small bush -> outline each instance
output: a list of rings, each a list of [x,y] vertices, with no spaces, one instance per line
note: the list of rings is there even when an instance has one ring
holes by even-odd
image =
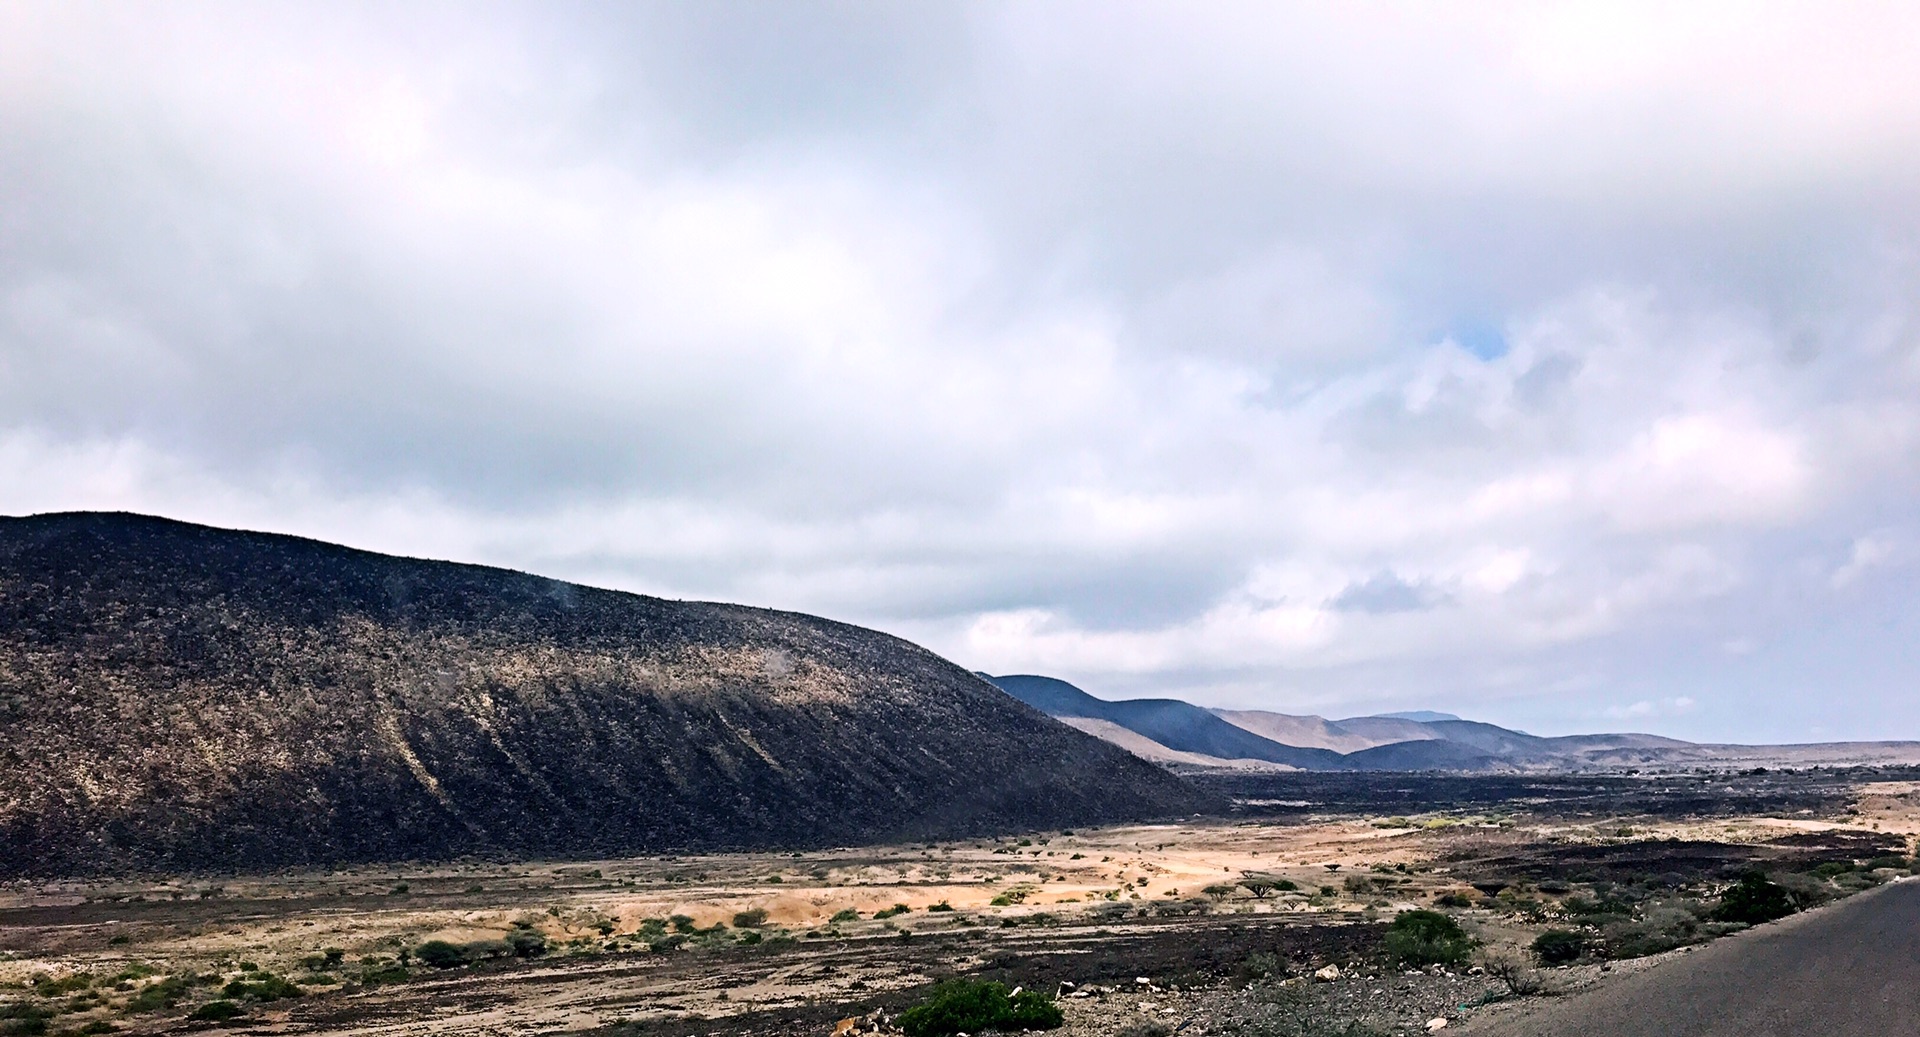
[[[769,913],[763,908],[755,908],[735,913],[732,918],[732,923],[735,928],[744,929],[753,929],[758,928],[766,923]]]
[[[952,912],[956,909],[948,902],[944,900],[929,906],[926,910],[931,913],[943,913]]]
[[[304,956],[297,962],[301,967],[311,972],[319,972],[339,964],[338,960],[329,961],[327,955],[315,953]]]
[[[1058,1006],[1037,991],[1023,991],[1017,996],[1010,995],[1007,987],[1002,983],[955,980],[937,985],[924,1001],[902,1013],[897,1024],[908,1037],[950,1037],[962,1033],[979,1033],[986,1030],[1013,1031],[1056,1029],[1063,1024],[1064,1018]]]
[[[547,942],[544,935],[531,929],[514,929],[507,934],[505,941],[513,956],[519,958],[528,958],[542,956],[547,951]]]
[[[155,1012],[170,1008],[186,997],[189,991],[189,984],[185,977],[171,977],[142,987],[127,1003],[127,1010],[131,1012]]]
[[[1719,921],[1759,924],[1784,917],[1799,909],[1786,889],[1757,872],[1749,872],[1723,894],[1719,903],[1712,912],[1712,917]]]
[[[698,931],[698,925],[692,917],[681,914],[676,914],[669,917],[668,922],[676,933],[690,934]]]
[[[1487,975],[1501,982],[1506,988],[1508,996],[1524,997],[1539,993],[1544,987],[1537,973],[1518,955],[1503,953],[1488,956],[1482,963]]]
[[[467,960],[466,954],[462,948],[445,940],[429,940],[414,949],[413,956],[422,963],[434,968],[447,969],[465,964]]]
[[[1423,966],[1435,964],[1456,964],[1467,959],[1475,943],[1451,916],[1428,910],[1411,910],[1400,913],[1389,927],[1385,940],[1386,950],[1400,964],[1412,966]]]
[[[94,977],[87,973],[76,973],[59,979],[39,977],[34,980],[32,985],[35,993],[47,997],[54,997],[88,988],[93,983]]]
[[[1539,935],[1532,943],[1530,949],[1535,958],[1543,965],[1557,965],[1569,963],[1578,959],[1585,950],[1585,938],[1577,932],[1560,929],[1551,929]]]
[[[211,1001],[196,1008],[189,1016],[191,1020],[218,1022],[233,1019],[241,1015],[243,1010],[236,1002],[224,999]]]
[[[1435,901],[1440,907],[1467,908],[1473,906],[1474,901],[1471,896],[1457,891],[1451,891],[1437,895]]]
[[[878,911],[872,916],[876,919],[886,919],[905,914],[910,913],[911,908],[904,904],[895,903],[892,907]]]
[[[26,1004],[0,1005],[0,1037],[37,1037],[47,1032],[47,1020],[53,1016],[53,1011],[36,1005]]]
[[[1298,890],[1297,884],[1283,877],[1257,873],[1250,873],[1243,876],[1238,884],[1257,899],[1263,899],[1277,892],[1289,892]]]
[[[836,924],[857,921],[860,917],[858,910],[847,908],[838,911],[832,915],[829,921]]]

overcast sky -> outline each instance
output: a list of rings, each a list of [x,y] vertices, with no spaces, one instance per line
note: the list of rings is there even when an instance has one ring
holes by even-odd
[[[1550,733],[1627,728],[1724,741],[1920,737],[1920,13],[1915,4],[1226,4],[102,5],[0,1],[0,512],[119,508],[515,568],[611,587],[804,610],[902,633],[973,669],[1061,675],[1106,698],[1173,693],[1204,704],[1338,715],[1430,707]]]

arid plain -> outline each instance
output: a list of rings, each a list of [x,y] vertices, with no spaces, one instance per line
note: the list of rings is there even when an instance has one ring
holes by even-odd
[[[997,838],[816,851],[544,862],[496,861],[253,875],[132,876],[110,880],[11,883],[0,890],[0,1004],[10,1033],[164,1033],[220,1027],[242,1033],[391,1035],[586,1032],[777,1034],[830,1033],[839,1021],[898,1011],[934,981],[964,974],[1058,993],[1072,1034],[1146,1033],[1187,1022],[1189,1032],[1292,1032],[1423,1032],[1435,1018],[1470,1024],[1522,999],[1484,964],[1513,959],[1550,927],[1583,933],[1587,949],[1573,965],[1536,971],[1519,985],[1551,992],[1601,981],[1740,928],[1710,921],[1705,907],[1740,874],[1757,868],[1787,883],[1811,905],[1905,876],[1920,829],[1920,772],[1885,769],[1560,777],[1442,777],[1427,775],[1219,775],[1216,788],[1237,801],[1234,814],[1179,823],[1033,832]],[[1380,950],[1385,921],[1414,906],[1453,914],[1478,941],[1477,966],[1411,972],[1386,966]],[[1333,964],[1340,980],[1310,980]]]

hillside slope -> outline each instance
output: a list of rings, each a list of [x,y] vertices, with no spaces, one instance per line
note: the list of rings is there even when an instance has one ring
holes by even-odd
[[[493,854],[567,856],[703,848],[802,846],[1084,824],[1195,811],[1213,803],[1162,769],[1045,717],[922,648],[877,632],[803,615],[607,592],[499,569],[389,557],[287,536],[237,532],[131,515],[69,514],[0,520],[0,782],[0,875],[130,868],[240,868]]]

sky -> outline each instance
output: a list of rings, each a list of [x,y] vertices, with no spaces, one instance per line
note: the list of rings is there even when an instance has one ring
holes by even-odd
[[[1908,4],[1173,3],[105,4],[0,1],[0,514],[114,508],[520,569],[607,587],[812,612],[900,633],[972,669],[1058,675],[1106,698],[1173,694],[1206,705],[1340,716],[1428,707],[1547,733],[1632,729],[1718,742],[1920,737],[1920,6]]]

